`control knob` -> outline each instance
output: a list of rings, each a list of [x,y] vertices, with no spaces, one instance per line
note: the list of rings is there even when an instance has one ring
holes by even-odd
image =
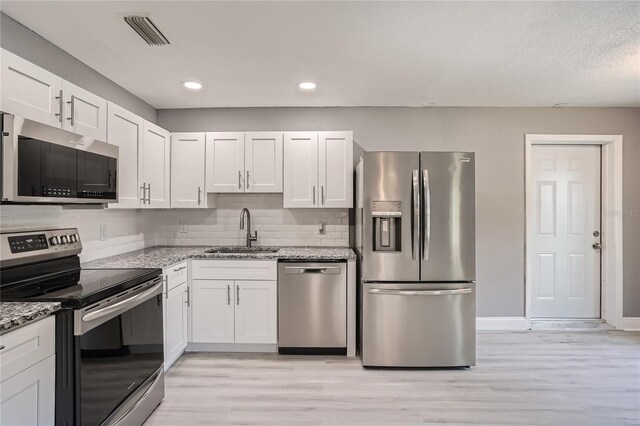
[[[71,234],[69,237],[71,243],[75,243],[79,241],[78,240],[77,234]]]
[[[67,244],[69,241],[68,236],[66,235],[62,235],[60,238],[61,243],[63,244]]]
[[[49,238],[49,241],[52,246],[58,245],[59,244],[59,240],[58,236],[53,236]]]

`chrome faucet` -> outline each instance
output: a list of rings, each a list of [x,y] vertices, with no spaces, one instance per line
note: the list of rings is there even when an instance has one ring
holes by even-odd
[[[251,235],[251,218],[249,210],[247,208],[243,208],[241,212],[240,219],[240,229],[245,229],[245,214],[247,222],[246,233],[246,247],[251,248],[251,241],[257,241],[257,231],[254,231],[254,235]]]

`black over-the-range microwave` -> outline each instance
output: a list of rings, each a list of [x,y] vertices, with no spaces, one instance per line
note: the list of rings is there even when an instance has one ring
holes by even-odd
[[[72,132],[6,113],[1,116],[2,129],[1,172],[2,203],[41,203],[60,204],[91,203],[95,204],[117,202],[117,179],[118,146],[82,136]]]

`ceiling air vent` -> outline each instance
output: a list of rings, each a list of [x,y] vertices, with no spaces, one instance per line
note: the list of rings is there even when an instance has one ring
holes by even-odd
[[[140,16],[127,16],[123,18],[139,36],[143,38],[145,42],[151,46],[160,46],[169,45],[170,43],[166,36],[164,35],[148,17]]]

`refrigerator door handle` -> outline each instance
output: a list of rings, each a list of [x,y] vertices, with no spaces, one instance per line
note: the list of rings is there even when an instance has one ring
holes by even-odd
[[[422,254],[423,260],[428,260],[429,258],[430,239],[431,229],[431,197],[430,188],[429,173],[428,169],[424,169],[422,174],[423,180],[423,185],[425,209],[425,213],[424,217],[425,223],[424,229],[425,229],[423,240]]]
[[[412,187],[413,209],[413,227],[411,236],[412,238],[412,259],[415,260],[419,250],[419,236],[420,214],[420,204],[419,183],[418,170],[413,170],[412,177]]]
[[[470,294],[473,290],[470,288],[463,288],[461,289],[453,289],[431,290],[396,290],[374,289],[369,289],[368,292],[370,294],[389,295],[410,296],[436,296],[457,295]]]

